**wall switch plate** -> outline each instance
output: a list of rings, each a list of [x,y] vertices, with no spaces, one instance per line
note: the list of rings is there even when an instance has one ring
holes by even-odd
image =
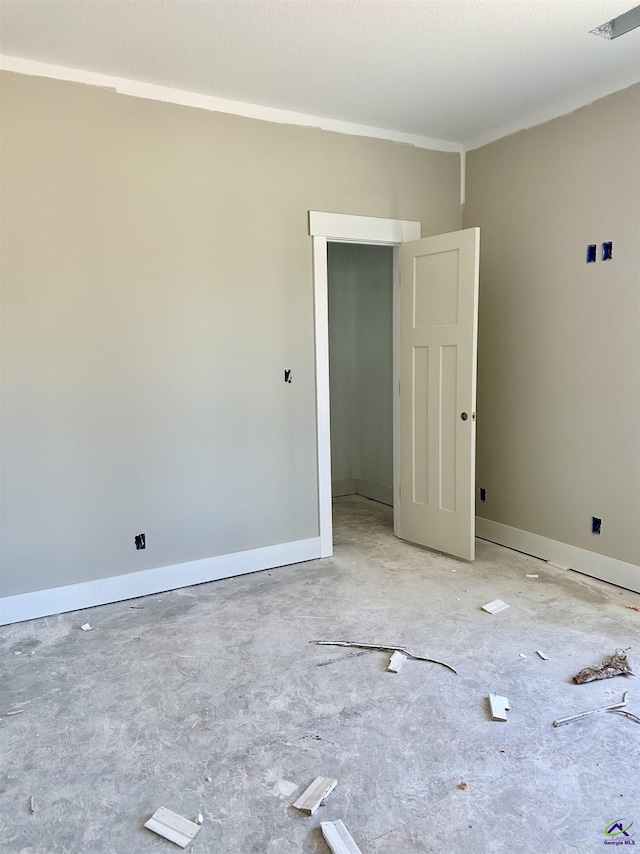
[[[604,261],[612,259],[613,249],[613,245],[612,240],[608,242],[602,242],[602,260]]]
[[[288,369],[284,369],[284,379],[285,383],[291,383],[292,381],[292,370]]]
[[[597,258],[597,244],[591,244],[587,246],[586,261],[588,263],[595,263]]]
[[[142,534],[136,535],[134,540],[136,549],[141,550],[146,548],[146,536],[143,532]]]
[[[602,522],[601,518],[596,517],[592,517],[591,522],[591,533],[595,535],[601,535],[601,530]]]

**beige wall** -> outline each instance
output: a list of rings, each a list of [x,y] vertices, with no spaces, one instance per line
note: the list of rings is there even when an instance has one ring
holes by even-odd
[[[317,520],[311,239],[307,235],[308,209],[420,220],[425,235],[460,228],[459,157],[382,141],[274,124],[116,95],[111,91],[65,82],[2,74],[2,593],[9,595],[316,536]],[[132,538],[145,531],[147,551],[135,552]],[[293,369],[293,384],[283,383],[283,369]]]
[[[388,246],[372,246],[343,243],[330,243],[328,249],[331,439],[332,481],[361,480],[392,490],[393,486],[393,248]]]
[[[640,563],[640,86],[635,86],[574,113],[468,153],[465,225],[481,227],[478,411],[478,486],[487,488],[487,503],[477,505],[479,514],[495,521],[636,564]],[[587,243],[614,242],[614,260],[585,264]],[[594,537],[590,531],[591,516],[602,517],[602,535]]]

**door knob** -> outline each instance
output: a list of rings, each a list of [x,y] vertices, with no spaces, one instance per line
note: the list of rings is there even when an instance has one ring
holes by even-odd
[[[468,413],[466,412],[462,412],[460,417],[461,417],[462,420],[465,421],[468,419]]]

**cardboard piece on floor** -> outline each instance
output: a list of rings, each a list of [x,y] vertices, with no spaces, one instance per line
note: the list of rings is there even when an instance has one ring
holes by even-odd
[[[506,722],[507,718],[506,713],[510,708],[509,702],[507,698],[499,695],[490,694],[489,695],[489,700],[491,711],[492,720]]]
[[[488,613],[493,614],[497,613],[509,607],[510,606],[500,599],[496,599],[480,607],[482,610]]]
[[[183,848],[190,844],[200,830],[201,826],[164,807],[160,807],[155,812],[151,818],[146,822],[144,826],[159,835],[173,842]]]
[[[332,854],[361,854],[360,850],[342,821],[338,820],[334,822],[321,822],[321,827],[324,838],[327,844],[331,850]]]
[[[314,814],[322,802],[337,785],[337,780],[332,778],[327,778],[319,776],[311,783],[292,805],[295,808],[310,815]]]

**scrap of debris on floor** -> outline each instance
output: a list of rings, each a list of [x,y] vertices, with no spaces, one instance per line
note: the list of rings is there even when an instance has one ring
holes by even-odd
[[[496,614],[506,609],[510,606],[500,599],[497,599],[482,606],[481,605],[481,610],[491,614]]]
[[[627,655],[625,650],[618,649],[610,656],[604,659],[601,664],[585,668],[572,678],[576,684],[582,684],[592,681],[610,678],[620,675],[632,674]]]
[[[350,641],[312,641],[315,645],[355,648],[361,651],[318,663],[320,666],[376,652],[383,652],[390,656],[386,670],[398,674],[407,660],[412,660],[438,664],[457,674],[453,667],[440,661],[413,653],[404,646]],[[203,823],[203,817],[200,812],[193,822],[161,806],[145,823],[146,828],[184,848],[194,840]],[[310,817],[327,804],[327,799],[337,786],[337,778],[317,776],[298,796],[291,804],[292,808]],[[577,684],[619,676],[633,675],[627,656],[627,650],[618,649],[599,664],[583,669],[572,680]],[[319,823],[323,838],[332,854],[363,854],[341,819],[335,818]],[[640,724],[640,717],[627,709],[629,694],[625,691],[621,701],[602,707],[581,712],[554,720],[552,724],[554,728],[602,713],[615,713]],[[506,723],[511,706],[507,697],[489,692],[488,697],[490,720]],[[482,608],[489,613],[496,613],[509,606],[500,600],[495,600]],[[297,786],[285,780],[286,785],[285,795],[292,795]],[[467,781],[461,781],[457,788],[465,792],[469,785]],[[548,657],[540,650],[535,650],[540,659],[547,661]],[[35,812],[35,800],[30,798],[31,813]],[[526,659],[526,655],[520,652],[520,657]],[[500,753],[507,753],[502,747]]]
[[[454,673],[458,673],[449,665],[434,659],[423,657],[413,653],[404,647],[398,646],[388,646],[347,641],[311,641],[318,645],[323,645],[347,647],[354,647],[374,651],[381,651],[393,654],[397,652],[402,654],[405,658],[432,663],[438,664],[450,670]]]
[[[553,721],[553,726],[556,727],[585,717],[603,712],[614,712],[622,715],[630,719],[640,723],[640,717],[624,709],[627,704],[628,692],[625,692],[621,702],[604,707],[579,713],[574,715]]]
[[[144,826],[159,835],[184,848],[192,842],[200,830],[202,822],[193,822],[164,807],[159,807]]]
[[[336,779],[318,776],[314,780],[295,801],[292,806],[297,809],[312,816],[338,784]]]
[[[331,850],[332,854],[362,854],[349,832],[341,820],[333,822],[321,822],[321,828],[325,841]]]
[[[376,653],[384,653],[386,657],[386,672],[403,675],[410,670],[409,661],[439,665],[457,676],[458,671],[448,663],[419,654],[402,645],[345,640],[310,640],[313,645],[344,648],[352,650],[337,657],[318,662],[317,666],[322,667]],[[166,840],[182,848],[189,846],[203,828],[204,816],[200,812],[191,820],[161,805],[144,823],[144,827]],[[310,818],[329,803],[328,799],[339,783],[334,776],[317,776],[292,800],[294,793],[301,790],[297,784],[287,780],[280,780],[278,797],[286,799],[290,807]],[[622,676],[634,676],[626,649],[618,649],[598,663],[586,667],[573,676],[572,681],[575,685]],[[335,816],[335,808],[328,807],[329,820],[320,822],[320,828],[326,847],[334,854],[363,854],[341,818]],[[625,690],[621,700],[602,707],[584,710],[551,721],[554,728],[604,714],[615,714],[635,723],[640,723],[640,715],[628,710],[629,692]],[[484,695],[489,721],[509,724],[511,709],[509,698],[501,694],[490,692]],[[523,667],[541,666],[541,661],[549,662],[548,654],[537,648],[535,653],[540,661],[520,651],[518,658],[526,661]],[[481,606],[482,611],[494,615],[511,607],[500,598]],[[0,714],[3,718],[23,714],[24,708],[13,708]],[[36,799],[32,794],[27,801],[27,808],[32,817],[36,812]],[[469,783],[463,779],[456,786],[463,792],[469,788]],[[84,632],[92,631],[92,627],[88,622],[79,627]],[[539,579],[539,574],[529,573],[526,578]],[[130,609],[143,609],[145,605],[133,604]],[[517,718],[517,708],[511,717],[512,725]],[[640,611],[640,606],[628,605],[630,609]],[[205,775],[204,780],[210,784],[213,777]],[[500,621],[484,624],[498,626]],[[507,753],[502,747],[499,753]]]

